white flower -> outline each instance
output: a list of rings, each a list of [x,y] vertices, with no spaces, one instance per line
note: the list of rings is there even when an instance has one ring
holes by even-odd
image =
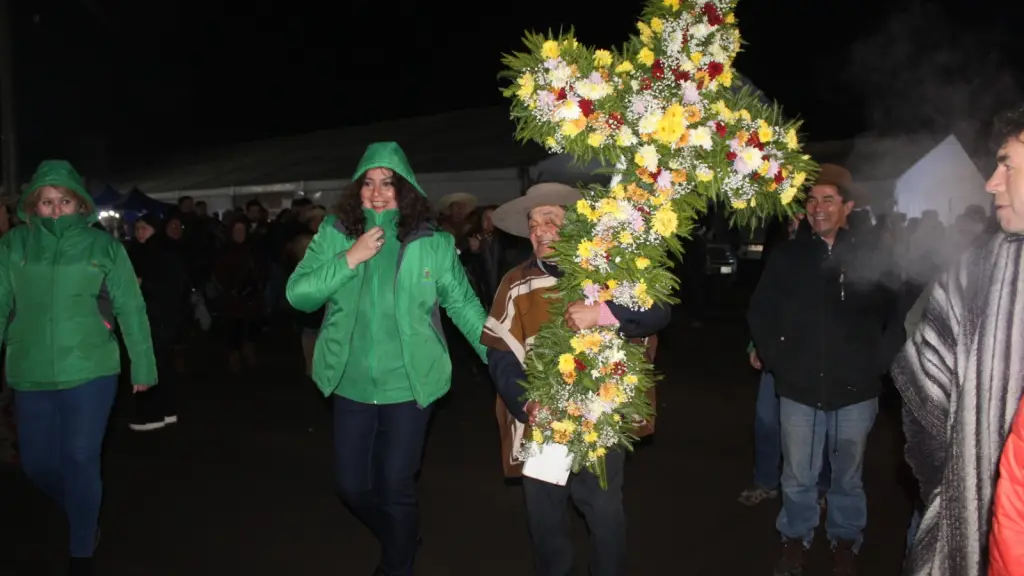
[[[657,130],[658,124],[661,118],[661,114],[656,111],[647,114],[640,120],[638,128],[641,134],[650,134]]]
[[[621,126],[616,135],[616,143],[622,147],[632,147],[637,141],[636,137],[628,126]]]
[[[690,27],[690,33],[693,37],[697,39],[701,39],[705,38],[708,34],[712,32],[712,27],[707,24],[702,22],[697,24]]]
[[[612,87],[608,84],[604,82],[593,82],[588,80],[584,80],[576,83],[575,87],[576,91],[580,96],[589,100],[598,100],[612,93]]]
[[[549,72],[548,77],[549,83],[555,88],[562,88],[567,86],[573,77],[574,75],[571,68],[563,63],[561,63]]]
[[[557,120],[564,121],[569,121],[578,119],[582,113],[577,103],[571,99],[567,99],[557,106],[554,112],[554,115]]]
[[[637,153],[636,162],[649,171],[652,172],[656,171],[658,167],[659,156],[654,145],[648,144],[649,145],[642,146]]]
[[[709,150],[711,149],[713,142],[710,130],[705,126],[701,126],[691,131],[690,136],[690,145],[697,146]]]
[[[741,174],[748,174],[759,168],[762,162],[763,158],[762,152],[758,149],[750,146],[744,146],[738,153],[734,165],[735,169]]]

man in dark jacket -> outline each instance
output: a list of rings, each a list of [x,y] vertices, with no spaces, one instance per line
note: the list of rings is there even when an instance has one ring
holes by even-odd
[[[835,574],[854,574],[855,554],[859,550],[866,521],[866,499],[861,478],[866,439],[876,416],[882,377],[904,338],[895,291],[882,282],[886,261],[876,251],[864,247],[845,227],[845,220],[853,208],[849,172],[838,167],[828,167],[808,193],[807,219],[813,232],[781,245],[769,262],[751,301],[748,318],[755,345],[766,370],[774,373],[779,400],[784,465],[782,479],[783,507],[776,524],[784,540],[783,555],[774,572],[777,576],[802,575],[805,552],[810,545],[819,519],[817,481],[826,447],[833,473],[827,496],[827,532],[833,546]]]

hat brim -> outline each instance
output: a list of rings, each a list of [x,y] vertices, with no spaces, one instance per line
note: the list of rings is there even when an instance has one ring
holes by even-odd
[[[469,205],[470,209],[475,209],[478,203],[476,196],[468,193],[460,192],[446,195],[439,200],[438,205],[438,211],[444,213],[448,211],[451,205],[456,202],[463,202]]]
[[[556,206],[569,207],[584,197],[579,190],[562,184],[538,184],[526,195],[502,205],[492,215],[492,220],[495,226],[510,234],[525,238],[529,237],[529,212],[538,206]]]

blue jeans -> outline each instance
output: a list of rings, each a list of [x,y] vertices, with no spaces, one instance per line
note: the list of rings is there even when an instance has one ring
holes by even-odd
[[[102,496],[101,463],[101,449],[110,413],[117,391],[118,375],[99,378],[67,390],[14,392],[20,457],[24,472],[37,487],[51,497],[65,511],[69,525],[69,548],[71,557],[87,558],[93,556]]]
[[[771,490],[777,489],[780,482],[780,462],[782,458],[780,427],[780,405],[779,398],[776,394],[773,375],[767,371],[762,371],[756,403],[754,428],[755,448],[754,484],[759,487]],[[831,466],[826,458],[818,480],[819,493],[827,492],[830,482]]]
[[[780,420],[782,425],[783,473],[781,478],[783,506],[777,521],[778,529],[786,539],[802,539],[809,548],[821,513],[818,506],[816,481],[823,465],[823,449],[827,448],[832,467],[831,485],[827,493],[826,533],[832,542],[839,540],[854,541],[854,551],[859,550],[867,520],[866,496],[863,489],[862,474],[865,446],[878,410],[878,400],[873,399],[833,411],[824,412],[782,397],[780,404]]]
[[[338,492],[344,504],[377,538],[381,546],[381,567],[387,576],[411,576],[419,537],[416,477],[419,472],[432,405],[422,409],[413,402],[383,405],[365,404],[335,395],[333,420],[335,469]]]

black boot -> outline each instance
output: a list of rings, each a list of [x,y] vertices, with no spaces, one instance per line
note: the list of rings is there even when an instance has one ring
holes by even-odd
[[[70,561],[69,576],[93,576],[93,558],[78,558],[72,557]]]

